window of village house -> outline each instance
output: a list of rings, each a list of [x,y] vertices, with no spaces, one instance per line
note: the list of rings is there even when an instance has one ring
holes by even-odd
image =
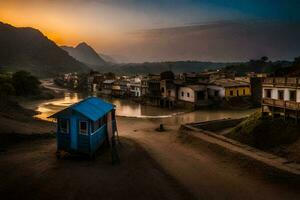
[[[187,97],[190,97],[190,93],[187,93]]]
[[[272,96],[271,97],[272,90],[270,89],[265,89],[265,97],[267,98],[271,98]]]
[[[243,91],[243,95],[246,95],[246,92],[244,88]]]
[[[61,133],[63,133],[68,134],[69,132],[69,120],[65,119],[60,119],[59,122],[59,128]]]
[[[88,135],[88,122],[86,121],[79,121],[79,133],[83,135]]]
[[[181,96],[183,97],[184,96],[184,92],[181,92]]]
[[[230,90],[230,96],[233,96],[233,92],[234,91]]]
[[[171,92],[172,91],[168,90],[168,96],[171,96]]]
[[[278,99],[280,100],[284,100],[284,91],[282,90],[278,90]]]
[[[237,96],[239,96],[239,90],[235,91],[237,92]]]
[[[296,91],[294,90],[290,90],[289,93],[289,100],[292,101],[296,101]]]
[[[162,93],[164,93],[164,87],[162,87],[161,90]]]

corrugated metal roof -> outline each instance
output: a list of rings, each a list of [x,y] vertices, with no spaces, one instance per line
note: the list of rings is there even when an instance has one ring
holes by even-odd
[[[88,118],[94,121],[95,121],[102,117],[107,113],[114,109],[115,105],[112,104],[102,100],[96,97],[90,97],[82,101],[72,105],[69,107],[49,117],[50,118],[57,118],[61,112],[70,109],[74,110]]]

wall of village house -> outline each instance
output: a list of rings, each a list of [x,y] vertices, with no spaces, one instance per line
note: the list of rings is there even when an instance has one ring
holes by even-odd
[[[196,100],[196,98],[194,90],[190,89],[192,88],[186,87],[180,87],[178,91],[178,99],[180,100],[194,103]],[[188,95],[189,93],[189,97]]]
[[[271,98],[274,99],[279,99],[278,95],[278,91],[281,90],[285,91],[284,92],[284,99],[285,101],[289,101],[290,100],[290,96],[289,91],[296,91],[296,101],[299,102],[300,102],[300,89],[287,88],[283,88],[267,87],[263,87],[262,94],[263,98],[267,98],[266,89],[270,89],[271,91]]]
[[[225,97],[225,89],[223,87],[211,85],[209,85],[207,86],[208,90],[208,96],[213,97],[215,96],[215,91],[218,91],[219,95],[218,97],[222,98]]]
[[[229,88],[226,88],[225,91],[225,95],[226,97],[239,96],[247,96],[251,95],[251,92],[250,87],[233,87]]]

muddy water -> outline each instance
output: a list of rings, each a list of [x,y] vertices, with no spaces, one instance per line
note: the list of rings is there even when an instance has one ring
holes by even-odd
[[[245,110],[240,111],[232,110],[200,110],[192,112],[188,112],[187,110],[179,109],[167,109],[156,107],[143,105],[126,99],[108,98],[100,97],[116,105],[116,114],[119,116],[132,117],[154,119],[161,119],[161,121],[174,125],[179,124],[200,121],[220,119],[227,118],[237,118],[244,117],[251,114],[251,113],[255,112],[255,109]],[[35,101],[24,103],[25,108],[26,107],[37,111],[41,114],[36,115],[35,117],[45,120],[49,120],[47,117],[89,96],[97,96],[97,94],[88,95],[80,93],[73,92],[63,89],[57,87],[50,81],[43,81],[43,85],[48,88],[59,92],[63,92],[63,97],[49,100],[41,101]]]

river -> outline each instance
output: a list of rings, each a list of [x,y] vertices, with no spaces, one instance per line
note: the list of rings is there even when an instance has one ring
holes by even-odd
[[[247,116],[256,111],[258,109],[240,110],[204,109],[191,112],[181,109],[170,109],[148,106],[137,103],[130,100],[114,98],[107,98],[101,97],[107,101],[113,103],[116,107],[116,112],[117,116],[131,117],[153,119],[161,119],[161,121],[176,125],[177,124],[187,123],[199,121],[213,120],[227,118],[239,118]],[[44,87],[51,89],[57,92],[63,93],[62,97],[49,100],[33,101],[22,104],[27,108],[35,110],[39,112],[35,117],[39,118],[43,120],[52,120],[47,118],[51,115],[89,96],[97,96],[97,94],[91,94],[89,95],[75,92],[60,88],[56,86],[49,80],[43,80],[42,83]]]

